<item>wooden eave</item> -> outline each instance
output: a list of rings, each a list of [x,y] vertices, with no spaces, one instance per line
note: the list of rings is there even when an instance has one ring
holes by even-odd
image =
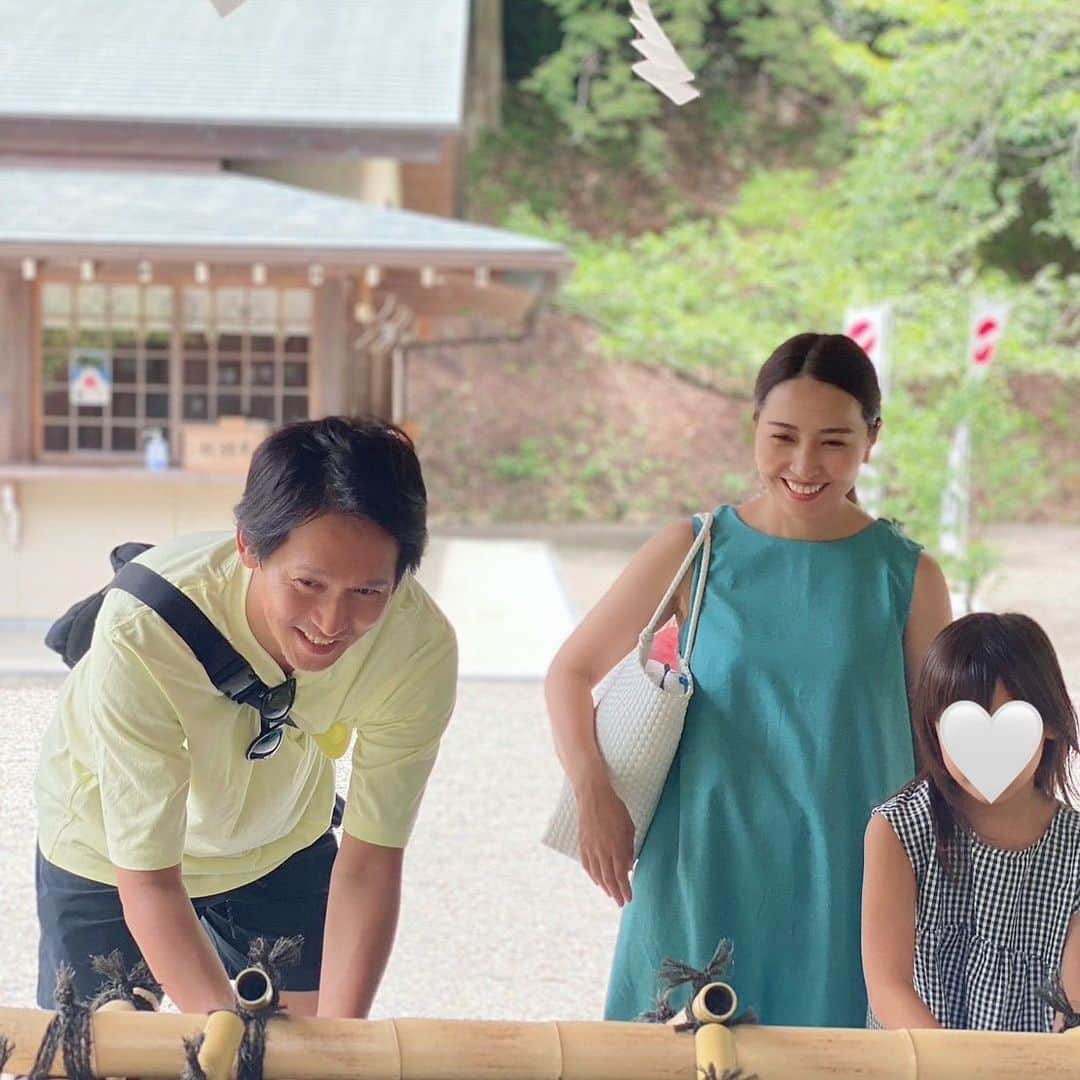
[[[299,269],[318,262],[328,273],[352,273],[371,265],[386,269],[472,270],[482,267],[492,270],[517,270],[553,273],[562,278],[573,269],[573,260],[563,252],[515,252],[511,250],[490,251],[462,249],[403,250],[394,248],[362,247],[333,249],[314,246],[302,248],[218,246],[212,244],[190,245],[120,245],[31,241],[0,241],[0,262],[14,267],[30,257],[46,266],[57,264],[75,267],[84,259],[111,266],[126,265],[134,268],[143,259],[157,265],[190,265],[198,260],[213,265],[262,263],[268,268]]]
[[[459,133],[459,127],[392,127],[294,124],[282,125],[233,124],[195,120],[162,122],[122,120],[109,118],[67,118],[0,116],[0,145],[6,155],[61,154],[70,157],[147,157],[159,160],[220,159],[269,160],[300,157],[314,159],[389,157],[406,162],[437,163],[445,138]]]

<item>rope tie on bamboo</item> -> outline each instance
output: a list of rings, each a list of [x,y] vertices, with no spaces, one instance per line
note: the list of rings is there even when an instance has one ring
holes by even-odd
[[[206,1036],[201,1032],[193,1037],[183,1037],[182,1041],[185,1055],[185,1067],[181,1075],[181,1080],[208,1080],[199,1062],[198,1056]]]
[[[91,956],[92,967],[104,980],[98,993],[89,1004],[76,998],[74,983],[74,971],[64,964],[58,970],[54,994],[55,1014],[47,1028],[27,1080],[46,1080],[57,1050],[61,1049],[66,1074],[69,1080],[93,1080],[93,1055],[91,1013],[111,1001],[122,1000],[130,1002],[134,1009],[141,1011],[155,1011],[161,995],[161,987],[150,973],[145,963],[140,961],[128,972],[122,953],[118,949],[106,957]],[[5,1041],[7,1053],[0,1052],[0,1069],[14,1047]]]
[[[1060,1013],[1063,1018],[1062,1032],[1067,1032],[1080,1026],[1080,1015],[1073,1008],[1061,980],[1060,971],[1055,971],[1046,984],[1038,989],[1037,993],[1041,1000],[1052,1007],[1055,1013]]]
[[[140,959],[129,971],[121,950],[115,950],[107,956],[95,956],[90,959],[94,971],[104,979],[98,992],[90,1004],[90,1010],[95,1011],[109,1002],[119,1000],[129,1002],[136,1011],[157,1011],[163,994],[161,986],[151,973],[146,963]]]
[[[665,958],[662,962],[657,977],[660,985],[656,1009],[642,1014],[638,1020],[648,1023],[668,1023],[679,1015],[670,1002],[672,994],[681,987],[690,985],[690,1002],[711,983],[722,982],[733,959],[734,948],[730,939],[721,939],[706,969],[698,970],[684,963]],[[758,1017],[753,1009],[747,1009],[738,1015],[724,1021],[726,1027],[732,1027],[746,1023],[757,1023]],[[673,1026],[678,1031],[696,1031],[703,1022],[687,1011],[685,1018]]]
[[[740,1068],[732,1069],[724,1069],[722,1074],[718,1074],[715,1066],[711,1065],[704,1069],[698,1066],[697,1071],[703,1080],[757,1080],[757,1074],[750,1074],[748,1077]]]
[[[58,969],[54,994],[55,1013],[46,1030],[33,1065],[26,1080],[46,1080],[57,1051],[61,1049],[66,1076],[71,1080],[93,1080],[92,1056],[91,1011],[86,1003],[78,1000],[75,993],[73,969],[65,964]]]
[[[240,1049],[236,1080],[262,1080],[267,1025],[273,1017],[284,1011],[279,999],[283,970],[297,963],[301,956],[303,936],[278,938],[272,945],[265,939],[259,937],[252,942],[249,953],[250,965],[248,972],[261,972],[265,978],[267,989],[264,994],[253,996],[246,993],[243,984],[246,973],[241,973],[237,978],[237,1013],[244,1022],[245,1030]],[[185,1080],[206,1080],[199,1075],[185,1076]]]

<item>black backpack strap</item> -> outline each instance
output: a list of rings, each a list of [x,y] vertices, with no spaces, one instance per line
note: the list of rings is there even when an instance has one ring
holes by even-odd
[[[260,697],[267,688],[248,663],[233,647],[196,604],[162,576],[139,563],[129,562],[117,572],[109,587],[123,589],[151,608],[179,634],[202,665],[216,688],[235,702],[243,704]]]

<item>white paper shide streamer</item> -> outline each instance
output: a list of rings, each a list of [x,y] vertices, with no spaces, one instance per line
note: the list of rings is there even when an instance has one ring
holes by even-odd
[[[691,84],[695,76],[685,64],[652,13],[648,0],[629,0],[634,13],[629,19],[639,36],[630,43],[645,59],[632,66],[633,72],[662,93],[677,105],[682,105],[700,96],[700,91]]]
[[[220,16],[224,17],[241,6],[246,0],[210,0]]]

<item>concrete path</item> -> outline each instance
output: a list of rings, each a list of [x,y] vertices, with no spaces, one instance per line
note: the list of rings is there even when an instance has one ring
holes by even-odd
[[[420,578],[453,624],[458,634],[460,671],[462,678],[542,678],[555,652],[578,621],[550,544],[541,541],[454,538],[433,544],[431,567],[422,567]]]
[[[540,529],[532,536],[446,536],[433,538],[419,578],[454,623],[458,633],[462,679],[540,679],[562,641],[615,578],[649,533],[636,529]],[[1080,698],[1080,527],[1010,525],[996,528],[989,537],[1002,562],[980,590],[979,607],[988,610],[1021,610],[1040,621],[1054,642],[1073,693]],[[0,675],[60,675],[64,665],[41,644],[46,624],[17,626],[0,622]]]
[[[554,654],[576,623],[580,614],[567,591],[552,543],[537,540],[452,537],[432,542],[418,577],[457,628],[461,678],[541,679]],[[0,674],[59,676],[66,671],[60,659],[42,644],[47,623],[0,624]]]

